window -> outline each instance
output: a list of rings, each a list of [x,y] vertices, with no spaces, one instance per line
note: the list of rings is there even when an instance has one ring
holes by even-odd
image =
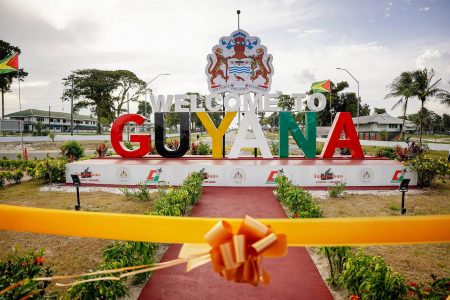
[[[42,117],[37,117],[37,121],[43,122],[44,120],[44,118]]]
[[[389,124],[389,128],[397,128],[397,124]]]

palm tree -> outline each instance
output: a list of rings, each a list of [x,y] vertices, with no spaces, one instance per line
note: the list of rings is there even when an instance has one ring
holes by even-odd
[[[421,144],[422,135],[423,127],[423,114],[424,104],[428,98],[436,95],[443,92],[443,90],[436,87],[438,83],[439,83],[441,79],[436,80],[434,83],[431,83],[435,74],[433,69],[429,72],[425,67],[424,69],[415,71],[413,72],[414,86],[414,96],[417,96],[421,102],[420,119],[420,130],[419,143]]]
[[[392,106],[391,110],[395,109],[398,106],[403,103],[403,122],[400,135],[402,140],[404,140],[404,131],[408,101],[409,98],[415,95],[413,80],[413,72],[406,71],[401,73],[401,75],[395,78],[391,84],[387,86],[391,91],[385,96],[385,99],[395,97],[402,97]]]
[[[442,90],[437,96],[441,99],[441,103],[450,106],[450,92],[445,90]],[[448,83],[450,84],[450,80]]]

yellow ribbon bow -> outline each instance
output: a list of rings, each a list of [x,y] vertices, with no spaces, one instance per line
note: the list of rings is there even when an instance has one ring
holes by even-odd
[[[249,283],[255,286],[262,282],[266,284],[270,283],[270,276],[261,265],[262,257],[281,257],[287,255],[287,239],[285,234],[275,234],[270,227],[263,224],[250,216],[246,216],[240,226],[237,234],[233,234],[231,225],[225,221],[220,221],[204,235],[205,239],[212,248],[209,252],[209,255],[194,258],[187,262],[187,272],[203,264],[211,261],[214,271],[218,273],[230,281]],[[195,252],[196,246],[189,244],[185,244],[180,252],[180,257],[187,256],[193,257],[197,255],[187,255],[185,254]]]

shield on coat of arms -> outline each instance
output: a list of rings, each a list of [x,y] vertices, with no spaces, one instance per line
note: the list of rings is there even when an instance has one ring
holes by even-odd
[[[240,86],[238,87],[244,86],[249,83],[249,79],[251,74],[251,65],[252,59],[248,58],[245,58],[241,59],[230,59],[229,62],[229,78],[235,85]]]

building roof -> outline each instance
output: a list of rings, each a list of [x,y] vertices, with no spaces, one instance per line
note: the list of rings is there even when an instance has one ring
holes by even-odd
[[[18,117],[29,117],[33,116],[42,117],[47,117],[49,116],[49,112],[44,110],[32,109],[22,110],[24,111],[15,112],[4,116],[7,117],[11,118]],[[50,117],[53,118],[61,118],[65,119],[70,120],[71,116],[70,113],[58,112],[54,111],[50,111]],[[74,120],[87,120],[96,121],[96,118],[90,116],[84,115],[78,115],[74,114],[73,116]]]
[[[377,114],[366,116],[359,117],[359,124],[368,124],[372,123],[383,124],[403,124],[403,119],[397,118],[389,115],[385,113],[381,114]],[[352,119],[355,124],[358,122],[358,117],[356,117]]]

